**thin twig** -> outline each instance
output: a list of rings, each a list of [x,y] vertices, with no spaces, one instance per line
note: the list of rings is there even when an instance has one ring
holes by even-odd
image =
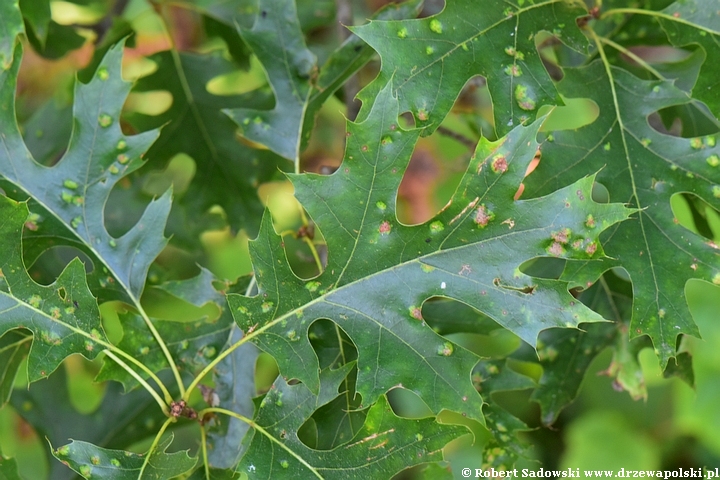
[[[442,126],[437,127],[437,132],[448,137],[453,139],[459,142],[470,149],[474,149],[477,143],[477,142],[459,133]]]

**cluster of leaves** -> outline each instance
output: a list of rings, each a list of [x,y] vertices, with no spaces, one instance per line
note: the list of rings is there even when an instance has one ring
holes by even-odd
[[[233,478],[241,472],[252,478],[386,478],[413,465],[428,464],[428,475],[450,474],[431,463],[443,461],[443,446],[473,429],[487,431],[483,465],[509,469],[525,451],[515,434],[529,427],[498,404],[493,393],[530,388],[548,426],[575,397],[589,363],[608,345],[616,352],[607,373],[636,398],[646,396],[637,358],[639,350],[653,347],[664,371],[692,383],[690,356],[681,349],[683,335],[699,335],[684,298],[685,283],[693,277],[720,285],[720,263],[709,220],[720,205],[720,146],[716,142],[720,99],[709,59],[719,53],[720,13],[711,1],[609,0],[595,5],[576,0],[454,1],[430,16],[417,0],[383,7],[332,51],[312,43],[312,31],[335,28],[335,3],[286,0],[173,2],[201,16],[206,34],[223,40],[223,52],[191,53],[174,46],[148,57],[157,68],[134,84],[122,80],[121,64],[132,25],[123,15],[124,0],[107,9],[97,24],[93,59],[74,85],[72,114],[47,107],[19,125],[16,112],[16,86],[24,49],[55,59],[85,43],[81,27],[53,22],[48,0],[0,3],[0,267],[0,391],[52,445],[52,478],[120,478]],[[420,225],[404,225],[396,217],[398,190],[418,140],[439,130],[466,84],[482,75],[493,106],[488,128],[476,130],[475,151],[447,207]],[[378,53],[380,72],[357,94],[362,104],[356,119],[347,122],[344,159],[332,175],[304,173],[302,158],[322,105],[334,96],[352,95],[346,85]],[[222,282],[203,266],[192,275],[168,268],[162,257],[179,250],[202,264],[200,234],[220,224],[258,236],[249,246],[254,275]],[[257,185],[285,176],[292,182],[305,225],[294,235],[308,245],[317,269],[310,275],[299,275],[258,196]],[[87,417],[70,410],[61,363],[73,353],[103,360],[97,380],[109,382],[101,406]],[[145,203],[147,181],[181,152],[194,160],[197,172],[180,196],[170,189]],[[485,334],[506,329],[520,339],[521,347],[501,358],[481,357],[452,340],[457,333]],[[267,84],[242,94],[215,96],[206,87],[217,76],[249,68],[253,59],[267,75]],[[572,130],[553,130],[551,108],[571,98],[589,99],[599,113],[594,123]],[[206,313],[191,323],[159,318],[149,305],[151,294],[174,298]],[[130,92],[169,91],[172,107],[156,116],[122,109]],[[397,416],[389,396],[396,389],[412,391],[431,414],[422,420]],[[166,453],[178,424],[197,424],[200,453]],[[672,195],[691,192],[697,234],[678,223],[670,206]],[[275,359],[280,374],[265,392],[256,392],[258,348]],[[642,52],[669,45],[682,54],[677,62],[654,62]],[[16,373],[26,358],[28,382],[49,379],[11,394]],[[116,311],[123,337],[106,333],[109,310]],[[1,460],[0,474],[18,476],[14,462]],[[518,362],[538,363],[543,373],[532,377]],[[69,261],[58,275],[47,252]],[[126,450],[145,439],[143,455]],[[160,18],[170,19],[168,7],[158,2]]]

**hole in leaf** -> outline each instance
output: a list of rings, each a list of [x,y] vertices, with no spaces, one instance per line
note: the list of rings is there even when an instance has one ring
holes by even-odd
[[[289,181],[274,181],[261,184],[258,188],[258,196],[260,199],[271,212],[275,229],[279,232],[295,229],[301,221],[300,212],[301,207],[294,195],[294,189],[292,185]]]
[[[631,283],[631,278],[628,271],[624,268],[622,267],[612,267],[611,271],[617,278],[626,282]]]
[[[692,138],[720,133],[720,125],[705,105],[699,102],[691,103],[673,106],[660,110],[649,115],[647,120],[649,125],[655,130],[662,134],[686,138]]]
[[[671,208],[674,216],[678,223],[687,229],[710,240],[720,240],[720,213],[699,196],[688,193],[677,193],[671,196]]]
[[[610,203],[610,197],[609,190],[602,184],[598,182],[594,182],[592,190],[592,201],[599,203]]]
[[[506,391],[502,391],[494,392],[492,396],[493,401],[499,406],[524,422],[533,428],[537,427],[541,425],[539,404],[531,400],[533,389],[524,389],[526,390]],[[518,362],[511,362],[514,364],[520,363]]]
[[[276,361],[272,356],[264,352],[260,352],[256,361],[255,376],[255,388],[257,393],[260,394],[267,392],[269,390],[279,374],[279,370]]]
[[[320,450],[331,450],[350,441],[363,425],[367,414],[367,409],[362,409],[362,399],[360,395],[354,392],[354,388],[348,389],[346,385],[353,382],[358,372],[354,367],[350,372],[345,382],[341,383],[339,390],[340,395],[330,402],[316,410],[313,414],[301,427],[298,432],[298,436],[308,447]]]
[[[300,278],[307,279],[314,277],[319,273],[317,265],[318,261],[324,267],[327,263],[328,250],[321,232],[318,227],[313,224],[304,228],[301,215],[302,207],[294,196],[294,190],[291,182],[269,182],[261,185],[258,190],[258,196],[268,207],[273,217],[273,224],[276,231],[282,236],[286,254],[289,263],[294,273]],[[314,245],[315,255],[309,245],[310,241]],[[319,285],[317,289],[321,290],[327,286]]]
[[[434,297],[424,302],[422,309],[422,317],[429,326],[440,335],[445,335],[453,333],[473,333],[486,335],[495,330],[502,329],[500,325],[488,316],[465,304],[454,300],[442,297]]]
[[[538,111],[538,117],[550,112],[547,118],[539,131],[548,132],[566,130],[575,130],[591,124],[595,122],[599,116],[599,108],[596,102],[587,98],[567,98],[563,97],[564,106],[551,107],[549,106],[542,106]]]
[[[70,402],[75,409],[80,413],[87,415],[95,411],[102,401],[107,383],[103,382],[98,383],[94,381],[99,371],[99,366],[95,363],[89,361],[80,355],[73,355],[65,359],[64,364],[67,374],[67,386]]]
[[[143,77],[149,76],[158,70],[158,66],[156,62],[146,57],[137,57],[139,58],[134,58],[126,63],[124,61],[122,72],[123,78],[127,81],[134,82]]]
[[[153,196],[160,196],[172,185],[174,196],[178,197],[186,191],[196,171],[196,163],[193,158],[184,153],[179,153],[171,158],[165,170],[148,172],[145,176],[142,187],[143,193]]]
[[[208,268],[219,278],[232,280],[252,272],[252,266],[249,255],[248,238],[244,230],[234,235],[228,226],[220,229],[206,231],[201,234],[200,239],[208,258]],[[166,248],[157,261],[161,261],[165,259]],[[211,212],[222,209],[219,207],[214,207]],[[218,217],[224,217],[223,211]],[[172,269],[172,264],[167,266]]]
[[[429,150],[432,148],[427,142],[419,142],[403,177],[398,190],[397,205],[397,216],[400,222],[414,225],[422,223],[432,218],[439,209],[434,195],[438,182],[441,177],[441,168],[434,151]]]
[[[315,128],[312,133],[306,132],[310,139],[303,138],[303,142],[307,142],[307,147],[301,157],[301,171],[317,173],[323,175],[330,175],[337,170],[344,156],[347,141],[350,137],[346,129],[346,119],[343,114],[347,106],[336,96],[331,96],[323,104],[316,118]],[[348,152],[349,156],[355,154]]]
[[[141,187],[141,182],[133,176],[120,179],[111,191],[108,200],[105,205],[104,213],[105,227],[109,234],[116,239],[121,237],[137,224],[148,205],[151,198],[142,194]]]
[[[64,301],[66,300],[67,294],[66,290],[64,287],[60,287],[57,291],[59,297]]]
[[[309,329],[309,334],[310,342],[314,349],[319,361],[321,370],[330,367],[337,368],[343,364],[357,359],[357,350],[354,343],[342,328],[334,322],[326,319],[319,319],[312,324]],[[340,348],[341,344],[338,342],[342,342],[342,348]]]
[[[114,344],[118,344],[122,339],[124,333],[119,314],[126,312],[127,305],[119,301],[108,301],[99,305],[99,308],[102,319],[102,324],[105,332],[109,340]]]
[[[445,0],[426,0],[423,4],[423,8],[417,18],[425,18],[431,16],[436,15],[442,12],[445,7]]]
[[[628,50],[643,60],[648,63],[655,64],[664,63],[668,64],[677,63],[687,59],[693,54],[686,50],[666,45],[637,45],[628,47]],[[631,57],[621,53],[621,58],[630,65],[639,66]]]
[[[395,414],[401,417],[414,419],[417,418],[425,418],[434,416],[433,412],[417,394],[405,388],[400,387],[392,389],[386,394],[391,407]]]
[[[561,258],[543,257],[539,257],[528,260],[522,263],[519,268],[521,272],[532,277],[550,279],[559,279],[566,265],[566,260]]]
[[[185,300],[170,294],[165,291],[158,288],[153,287],[151,288],[146,288],[143,294],[142,299],[146,311],[152,318],[162,320],[173,322],[177,329],[186,329],[188,336],[194,329],[196,320],[205,323],[212,323],[218,319],[221,313],[218,305],[213,302],[209,302],[200,307],[194,305]]]
[[[628,48],[630,52],[649,64],[662,75],[669,80],[674,81],[674,86],[686,92],[690,93],[695,86],[700,70],[706,59],[706,52],[699,47],[692,50],[681,49],[668,46],[646,45],[636,45]],[[693,100],[692,102],[668,107],[649,115],[648,122],[652,128],[663,134],[688,138],[716,133],[720,128],[720,124],[709,109],[699,101]],[[655,77],[629,55],[622,53],[618,56],[625,63],[629,70],[640,78],[655,81]],[[650,95],[663,95],[663,85],[656,85]]]
[[[409,225],[415,225],[423,223],[430,219],[450,200],[466,170],[479,138],[483,133],[492,134],[492,105],[484,77],[476,76],[468,80],[450,112],[436,131],[430,136],[420,138],[399,187],[397,203],[397,216],[400,222]],[[403,114],[397,123],[404,128],[410,128],[433,120],[428,112],[421,107],[412,112],[415,122],[406,122],[409,114]]]
[[[267,82],[263,67],[254,54],[250,59],[250,68],[248,71],[236,70],[216,76],[207,82],[206,88],[209,93],[220,96],[241,95],[265,86]]]
[[[51,99],[35,111],[24,125],[23,138],[34,159],[39,163],[46,166],[54,165],[62,157],[66,150],[70,138],[72,126],[72,106],[61,103],[55,99]]]
[[[445,335],[447,339],[460,346],[465,348],[482,357],[502,357],[508,355],[517,349],[522,341],[513,333],[501,327],[491,331],[486,335],[481,335],[473,333],[456,333]]]
[[[85,267],[86,273],[91,273],[94,268],[93,263],[87,255],[81,251],[73,247],[65,246],[55,246],[44,251],[34,258],[31,257],[38,253],[31,250],[26,250],[25,255],[25,262],[32,265],[28,268],[28,272],[33,280],[42,285],[48,285],[54,282],[66,267],[74,258],[79,257]]]
[[[155,90],[157,91],[139,92],[131,92],[128,96],[124,108],[130,111],[146,115],[155,116],[160,115],[170,109],[173,103],[173,98],[171,92],[164,90]]]

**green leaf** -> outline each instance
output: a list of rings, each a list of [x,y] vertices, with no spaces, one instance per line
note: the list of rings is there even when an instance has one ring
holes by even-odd
[[[243,136],[252,141],[265,146],[279,155],[295,162],[299,161],[300,139],[305,111],[311,91],[310,79],[315,75],[316,61],[315,55],[307,49],[298,21],[294,0],[260,0],[259,11],[252,29],[240,29],[241,36],[253,51],[265,69],[275,98],[275,107],[271,110],[263,110],[250,108],[233,109],[224,111],[241,127]]]
[[[315,123],[314,120],[325,101],[333,95],[345,82],[359,71],[373,56],[375,52],[356,35],[351,35],[331,54],[319,70],[308,104],[303,125],[303,148],[307,145]],[[420,12],[422,5],[421,0],[410,0],[399,4],[389,3],[373,14],[372,20],[397,20],[416,17]]]
[[[617,338],[612,360],[610,365],[602,374],[606,375],[613,378],[613,385],[615,389],[621,391],[626,390],[634,400],[647,400],[647,389],[643,372],[638,356],[641,350],[650,346],[647,337],[639,338],[630,341],[627,332],[621,331]]]
[[[14,459],[3,456],[2,452],[0,450],[0,480],[20,480],[21,478],[19,475],[16,462]]]
[[[252,399],[255,393],[255,366],[258,354],[257,348],[251,344],[246,344],[237,349],[214,368],[214,390],[222,407],[249,418],[253,417],[254,407]],[[248,431],[249,425],[231,416],[208,428],[208,463],[214,467],[225,468],[233,468],[239,461],[241,456],[245,449],[242,439]],[[244,334],[236,326],[228,339],[228,346],[240,340]]]
[[[16,45],[16,39],[18,35],[24,32],[23,20],[17,2],[13,2],[5,1],[0,6],[0,69],[7,70],[13,63],[13,58]]]
[[[474,333],[484,335],[488,335],[493,331],[503,328],[493,320],[465,304],[447,299],[438,298],[424,303],[422,311],[422,315],[427,324],[437,332],[442,335],[454,333]]]
[[[80,48],[85,43],[86,39],[76,31],[75,26],[63,25],[51,20],[48,24],[47,31],[44,38],[37,38],[34,30],[30,30],[26,32],[29,42],[37,53],[43,57],[53,60],[61,58],[73,50]]]
[[[658,20],[672,44],[677,46],[700,45],[705,52],[707,60],[717,58],[720,53],[720,17],[717,6],[702,0],[683,0],[674,2],[661,11]],[[700,71],[697,82],[692,90],[693,97],[704,102],[716,116],[720,110],[720,82],[717,77],[717,68],[713,61],[705,61]]]
[[[22,229],[28,217],[27,206],[2,196],[0,200],[0,218],[4,219],[0,227],[0,249],[2,253],[0,268],[9,290],[0,292],[0,335],[22,326],[31,331],[34,338],[28,360],[28,378],[30,382],[49,376],[68,355],[79,353],[90,359],[95,358],[107,343],[95,298],[91,295],[86,282],[84,266],[79,259],[74,259],[51,285],[43,286],[36,283],[30,278],[22,262],[21,243]]]
[[[529,426],[496,403],[493,398],[493,393],[527,389],[536,387],[535,383],[529,378],[516,372],[509,368],[506,360],[483,360],[476,367],[473,373],[473,380],[486,399],[486,404],[483,408],[486,423],[486,427],[493,436],[484,446],[484,451],[482,469],[499,468],[507,469],[514,465],[519,457],[529,457],[527,445],[518,437],[518,433],[530,430]]]
[[[197,372],[206,366],[224,347],[233,325],[232,317],[225,307],[218,319],[203,318],[192,322],[183,322],[159,320],[153,320],[153,325],[163,339],[175,363],[189,373]],[[160,371],[168,367],[166,356],[158,344],[152,341],[152,333],[141,316],[133,312],[119,314],[124,330],[123,337],[117,346],[124,351],[130,353],[153,371]],[[106,360],[96,380],[113,380],[121,382],[127,391],[139,386],[138,381],[114,361]],[[225,303],[219,293],[213,289],[203,304],[215,300],[220,306]],[[148,377],[148,373],[130,365],[143,379]],[[187,283],[196,284],[195,279],[191,279]]]
[[[240,144],[235,138],[236,125],[220,109],[244,106],[264,108],[271,103],[271,98],[261,92],[245,95],[216,96],[208,92],[206,85],[212,78],[234,71],[235,67],[218,53],[202,55],[166,51],[147,57],[158,66],[156,72],[137,80],[133,92],[169,91],[173,98],[172,106],[160,115],[152,116],[135,113],[127,115],[129,121],[141,131],[163,127],[160,136],[145,156],[156,168],[169,161],[172,157],[181,152],[190,156],[196,163],[196,173],[185,195],[178,201],[184,212],[185,223],[176,229],[191,231],[193,238],[201,232],[209,208],[219,204],[224,210],[230,225],[237,230],[243,228],[251,234],[256,232],[263,207],[254,189],[258,185],[269,180],[276,171],[281,158],[266,150],[256,150]],[[180,234],[188,237],[187,232]]]
[[[71,402],[68,387],[68,380],[65,368],[61,368],[46,380],[32,384],[28,389],[18,389],[13,392],[11,403],[21,417],[32,426],[39,435],[55,445],[61,444],[71,438],[85,441],[100,447],[119,449],[128,447],[153,436],[166,417],[157,407],[155,400],[144,390],[133,391],[123,396],[121,384],[113,382],[107,383],[101,405],[90,414],[82,414],[75,409]],[[64,466],[52,458],[52,453],[48,448],[46,452],[50,461],[50,478],[57,479],[75,477]]]
[[[187,477],[187,480],[239,480],[243,478],[242,473],[236,472],[230,469],[221,469],[209,468],[208,471],[209,475],[206,475],[205,467],[203,466],[195,470],[191,476]]]
[[[258,11],[258,0],[225,0],[221,1],[211,0],[194,0],[191,2],[182,2],[190,5],[200,10],[206,15],[218,21],[231,26],[239,25],[245,28],[251,28],[254,17]]]
[[[235,470],[245,472],[251,478],[345,478],[349,471],[359,478],[389,478],[400,470],[417,464],[442,460],[442,447],[455,437],[467,431],[461,427],[437,424],[433,419],[410,420],[398,417],[393,413],[384,395],[369,409],[364,426],[350,442],[334,449],[322,451],[309,448],[298,437],[296,432],[313,411],[330,401],[338,395],[338,388],[352,364],[348,364],[343,368],[336,370],[323,370],[320,374],[321,386],[317,397],[303,384],[289,385],[280,377],[260,403],[254,422],[259,428],[245,439],[248,444],[246,454]]]
[[[8,331],[0,337],[0,408],[6,404],[9,399],[12,392],[16,375],[22,362],[30,349],[31,336],[26,332],[19,329]]]
[[[24,135],[23,137],[27,148],[37,162],[43,165],[50,166],[57,162],[64,153],[72,133],[72,110],[71,105],[62,103],[53,98],[40,107],[36,111],[22,126]]]
[[[603,244],[609,257],[616,260],[593,263],[564,277],[584,286],[595,281],[602,272],[612,266],[622,266],[628,271],[633,283],[633,308],[629,331],[630,339],[643,335],[650,336],[663,368],[675,353],[676,337],[681,334],[699,335],[686,304],[684,290],[686,281],[692,277],[720,283],[719,252],[713,243],[687,230],[675,221],[670,204],[671,195],[680,192],[692,192],[716,208],[720,207],[720,176],[718,168],[720,151],[714,134],[703,138],[684,139],[661,134],[648,125],[646,118],[652,113],[669,106],[687,104],[691,98],[668,81],[643,81],[616,67],[606,67],[600,60],[581,68],[567,68],[557,89],[567,97],[591,98],[600,107],[600,116],[595,122],[576,131],[552,131],[553,141],[543,145],[543,158],[537,172],[526,179],[526,193],[530,195],[544,194],[574,179],[600,169],[597,180],[608,188],[611,201],[629,202],[631,206],[641,209],[633,219],[612,228]]]
[[[678,377],[692,388],[695,389],[695,379],[692,361],[692,355],[688,352],[682,352],[677,355],[675,359],[671,360],[663,373],[664,378]]]
[[[258,237],[250,247],[260,294],[252,298],[231,294],[228,301],[239,325],[252,336],[258,346],[275,357],[284,376],[301,380],[311,391],[318,391],[318,360],[307,341],[308,327],[317,317],[334,320],[358,348],[357,388],[367,406],[394,386],[403,386],[418,394],[435,414],[446,408],[482,421],[482,401],[469,380],[469,373],[479,358],[433,332],[422,319],[421,306],[428,297],[444,296],[462,301],[486,314],[533,346],[540,331],[555,326],[575,326],[582,322],[601,322],[602,318],[574,300],[564,282],[528,277],[517,269],[524,259],[548,255],[582,259],[603,257],[597,238],[602,230],[623,219],[632,211],[620,205],[602,205],[591,202],[591,176],[543,198],[515,202],[512,198],[537,147],[535,136],[540,123],[515,129],[508,137],[494,143],[482,140],[449,206],[429,222],[415,227],[399,224],[394,214],[397,189],[420,130],[404,130],[398,124],[398,104],[388,86],[381,91],[368,118],[360,124],[349,123],[346,157],[335,175],[291,175],[297,196],[322,232],[329,250],[327,267],[320,276],[306,281],[296,277],[288,264],[280,238],[275,235],[267,214]]]
[[[543,374],[537,388],[530,397],[540,405],[542,423],[549,426],[556,420],[562,409],[573,401],[577,395],[588,367],[600,351],[610,345],[616,334],[616,326],[608,324],[595,324],[585,326],[585,331],[565,329],[553,329],[543,333],[538,344],[538,356],[543,369]]]
[[[40,45],[44,46],[47,38],[49,25],[51,20],[51,12],[49,0],[20,0],[19,5],[22,12],[22,15],[31,27],[34,35],[38,40]]]
[[[165,453],[173,439],[171,434],[159,442],[157,446],[148,459],[143,455],[123,451],[100,448],[86,442],[74,441],[53,451],[53,455],[84,478],[92,479],[135,480],[139,478],[163,480],[187,473],[192,470],[197,462],[197,458],[191,458],[186,451],[171,453]]]
[[[149,266],[168,241],[163,236],[163,230],[170,207],[170,192],[151,202],[136,225],[120,238],[114,238],[107,231],[103,220],[104,208],[111,191],[122,177],[142,166],[141,156],[157,136],[155,131],[129,137],[121,132],[118,117],[130,85],[122,80],[120,73],[123,45],[119,44],[110,49],[90,83],[76,85],[73,117],[74,127],[70,143],[63,157],[51,168],[41,166],[33,160],[20,135],[15,117],[14,94],[21,47],[16,52],[17,60],[10,71],[0,73],[0,121],[4,134],[0,142],[3,147],[0,157],[0,173],[4,177],[3,186],[10,196],[23,199],[30,197],[34,200],[35,227],[47,240],[45,247],[63,243],[80,249],[92,259],[95,267],[89,281],[94,291],[104,298],[118,298],[136,305],[143,290]],[[43,222],[48,219],[47,229]]]
[[[531,399],[537,402],[541,409],[541,419],[544,425],[550,425],[557,419],[560,412],[576,398],[588,368],[597,355],[605,348],[614,344],[627,349],[627,338],[618,339],[619,331],[626,329],[630,319],[632,307],[631,285],[608,271],[599,281],[580,295],[578,299],[606,318],[613,319],[616,324],[585,324],[582,331],[577,331],[554,329],[543,333],[538,344],[537,356],[543,369],[538,388],[533,392]],[[566,267],[566,272],[580,265],[580,261]]]
[[[552,26],[555,35],[577,51],[587,51],[587,41],[576,25],[575,19],[587,13],[575,3],[553,0],[512,4],[508,2],[484,2],[482,9],[472,0],[447,2],[443,11],[437,15],[417,20],[375,21],[351,30],[372,46],[382,57],[382,69],[377,78],[359,94],[364,106],[357,118],[365,118],[372,104],[372,99],[391,78],[400,101],[400,112],[412,112],[417,126],[424,128],[423,135],[429,135],[440,125],[468,80],[477,75],[485,76],[492,97],[496,131],[501,137],[515,126],[533,121],[540,106],[562,104],[551,79],[545,70],[535,45],[535,33]]]

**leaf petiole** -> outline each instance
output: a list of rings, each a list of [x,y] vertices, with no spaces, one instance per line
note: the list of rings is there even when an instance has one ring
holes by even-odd
[[[202,457],[204,466],[205,476],[206,480],[210,480],[209,464],[208,460],[207,449],[207,434],[205,430],[204,426],[201,425],[200,434],[201,432],[201,445]]]
[[[322,475],[313,467],[309,464],[300,456],[291,449],[274,437],[266,430],[257,424],[252,420],[240,414],[226,409],[215,407],[211,407],[198,412],[199,418],[203,418],[206,413],[221,413],[235,418],[245,423],[260,433],[286,451],[311,471],[318,478],[323,479]]]
[[[602,37],[598,37],[599,41],[603,43],[614,48],[623,54],[627,56],[651,73],[659,79],[665,80],[665,77],[653,67],[640,57],[631,51],[627,49],[621,45],[607,38]]]
[[[183,382],[178,369],[164,341],[148,316],[138,303],[137,302],[138,311],[154,337],[167,360],[177,383],[181,397],[185,397],[185,390]],[[169,393],[167,393],[166,397],[170,397]],[[162,384],[159,380],[155,380],[161,384]],[[170,402],[172,400],[171,396],[170,398]]]
[[[153,441],[145,455],[144,461],[142,466],[138,475],[138,480],[142,479],[143,473],[151,458],[153,453],[157,446],[161,438],[168,426],[176,420],[174,417],[169,417],[163,424],[159,431],[156,435]]]
[[[155,390],[138,374],[128,365],[108,349],[104,349],[103,353],[114,361],[125,370],[139,382],[150,394],[154,398],[161,408],[164,414],[169,415],[167,405]],[[164,390],[164,385],[160,383],[163,388]]]
[[[600,18],[604,18],[614,14],[636,14],[652,16],[683,24],[711,34],[716,34],[717,32],[711,29],[703,27],[703,26],[689,22],[680,17],[676,17],[659,11],[649,10],[634,8],[614,8],[603,13]]]

